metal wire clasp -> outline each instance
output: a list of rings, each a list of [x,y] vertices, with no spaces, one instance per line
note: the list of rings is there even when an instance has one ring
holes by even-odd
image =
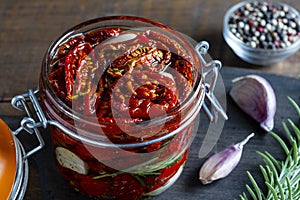
[[[206,98],[208,100],[212,107],[211,111],[205,101],[202,106],[202,107],[211,122],[216,122],[218,119],[218,113],[220,113],[222,117],[226,120],[228,119],[227,115],[224,110],[223,108],[214,94],[215,87],[218,79],[219,71],[221,69],[222,65],[220,61],[218,60],[212,60],[207,53],[209,46],[208,42],[204,41],[200,41],[195,47],[195,49],[198,54],[200,59],[204,66],[203,67],[204,85],[202,86],[205,92]],[[208,62],[205,60],[209,60]]]
[[[35,95],[38,91],[38,90],[33,91],[29,89],[28,93],[27,93],[20,95],[14,97],[11,101],[12,106],[17,109],[22,111],[24,110],[28,116],[23,118],[21,122],[21,126],[16,130],[11,132],[15,135],[17,135],[21,132],[24,131],[30,134],[35,134],[36,137],[39,143],[40,144],[36,147],[25,153],[23,159],[26,159],[44,147],[45,144],[43,139],[38,128],[41,127],[46,128],[47,126],[47,120],[41,108]],[[30,108],[26,100],[27,97],[31,100],[33,108],[35,112],[35,114],[32,113]],[[34,116],[35,116],[39,119],[34,120]]]

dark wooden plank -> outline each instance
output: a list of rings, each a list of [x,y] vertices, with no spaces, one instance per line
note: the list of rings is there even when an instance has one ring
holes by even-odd
[[[249,141],[245,148],[241,161],[237,167],[227,178],[213,183],[209,185],[203,186],[198,179],[198,172],[205,159],[197,156],[206,131],[208,121],[202,118],[197,135],[191,147],[188,161],[182,174],[178,181],[168,190],[159,196],[151,198],[157,200],[167,200],[171,199],[175,200],[188,199],[231,199],[238,198],[239,194],[245,191],[245,185],[250,183],[246,175],[247,170],[251,172],[256,179],[261,182],[261,177],[258,166],[263,163],[261,158],[256,153],[257,150],[262,151],[268,151],[279,159],[285,157],[278,143],[269,135],[263,132],[259,127],[259,125],[239,110],[233,102],[228,96],[227,111],[229,119],[226,123],[220,138],[211,153],[220,151],[228,146],[243,140],[246,136],[252,132],[256,133],[255,137]],[[30,177],[27,192],[25,199],[46,200],[56,200],[69,199],[80,200],[86,198],[73,190],[58,173],[57,169],[55,165],[48,132],[43,133],[46,142],[46,146],[42,151],[30,158]],[[277,97],[277,112],[275,118],[275,132],[282,134],[281,121],[289,117],[299,125],[299,119],[296,114],[286,97],[290,96],[300,103],[300,80],[277,75],[226,67],[221,70],[227,94],[231,87],[231,80],[235,77],[252,73],[258,74],[266,78],[270,82],[274,89]],[[2,117],[12,128],[16,128],[20,117]],[[32,139],[23,136],[23,142],[26,148],[32,145]],[[202,112],[201,117],[204,116]]]

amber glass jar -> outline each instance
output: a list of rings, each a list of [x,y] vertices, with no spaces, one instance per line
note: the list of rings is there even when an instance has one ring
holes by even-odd
[[[157,195],[173,184],[182,172],[195,131],[194,122],[204,100],[202,63],[192,44],[180,34],[161,24],[145,19],[134,17],[115,16],[100,18],[88,21],[74,27],[65,33],[49,47],[43,61],[39,84],[40,102],[48,120],[57,165],[62,175],[75,189],[88,196],[100,199],[135,199],[145,196]]]
[[[26,157],[26,153],[21,143],[15,135],[16,131],[13,133],[9,128],[7,124],[0,118],[0,186],[1,188],[0,199],[18,200],[22,200],[25,194],[28,181],[29,169],[28,162]]]

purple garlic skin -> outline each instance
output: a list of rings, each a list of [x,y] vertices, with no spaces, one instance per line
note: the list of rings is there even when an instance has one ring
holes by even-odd
[[[239,77],[232,80],[233,85],[229,94],[237,105],[246,113],[259,123],[260,123],[261,128],[268,132],[272,130],[274,126],[274,118],[276,111],[276,97],[274,91],[272,87],[268,81],[262,77],[258,75],[248,75],[246,76]]]
[[[199,178],[203,185],[204,184],[208,184],[216,180],[224,178],[230,174],[235,168],[238,164],[241,158],[244,145],[248,142],[250,138],[254,136],[254,132],[241,142],[231,146],[218,153],[215,154],[205,161],[200,170],[199,174]]]
[[[207,160],[201,168],[199,176],[200,181],[204,184],[208,184],[215,180],[217,180],[225,177],[236,167],[239,162],[242,155],[242,151],[238,149],[240,147],[236,146],[231,146],[224,150],[216,154],[215,154]]]

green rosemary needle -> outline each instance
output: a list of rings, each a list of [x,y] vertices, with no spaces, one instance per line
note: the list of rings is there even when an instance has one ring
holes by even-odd
[[[300,199],[300,133],[300,129],[290,118],[287,121],[282,123],[284,132],[287,136],[289,144],[286,143],[280,136],[275,133],[271,131],[270,135],[277,140],[286,155],[286,159],[282,161],[276,160],[270,153],[266,152],[256,152],[264,160],[265,166],[259,165],[265,185],[267,189],[266,193],[261,189],[250,172],[247,171],[247,175],[251,183],[252,186],[246,185],[246,189],[248,192],[251,199],[258,200],[293,200]],[[300,108],[298,104],[290,97],[288,97],[289,102],[290,102],[297,113],[300,117]],[[239,196],[241,200],[248,200],[246,193],[243,193]]]

